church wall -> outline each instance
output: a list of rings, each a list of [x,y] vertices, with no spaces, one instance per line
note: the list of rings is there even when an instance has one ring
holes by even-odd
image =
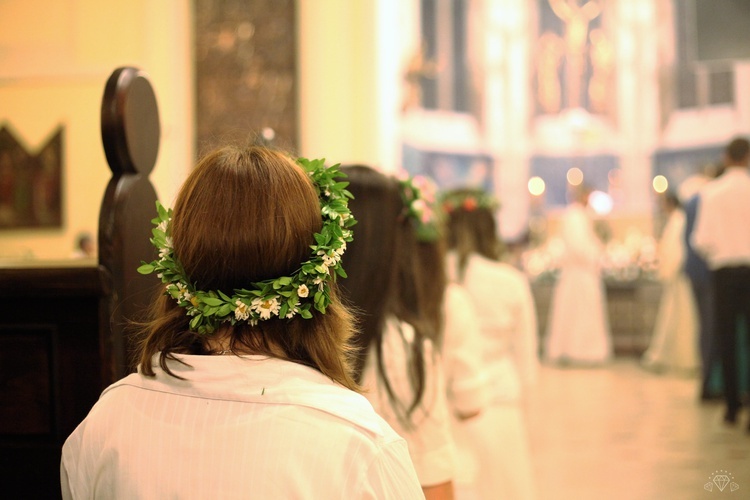
[[[0,258],[33,255],[44,258],[65,257],[70,253],[75,235],[84,229],[95,233],[101,195],[109,177],[99,135],[99,105],[105,79],[117,65],[138,65],[149,73],[159,101],[162,120],[162,143],[157,165],[151,177],[163,202],[170,204],[194,157],[192,5],[189,0],[58,0],[6,0],[0,3],[0,119],[32,150],[41,146],[59,125],[64,125],[63,224],[57,229],[0,230]],[[364,162],[391,172],[401,167],[406,72],[420,40],[418,0],[295,0],[297,148],[301,155],[345,163]],[[607,218],[615,233],[624,234],[634,225],[652,233],[653,194],[650,182],[656,161],[695,147],[715,148],[733,134],[750,131],[750,65],[740,60],[735,66],[735,105],[665,112],[661,93],[674,90],[663,84],[662,67],[672,56],[665,27],[670,0],[603,0],[605,27],[615,45],[614,57],[616,85],[611,92],[610,112],[616,119],[616,132],[594,120],[593,132],[584,136],[586,158],[617,158],[621,172],[620,207]],[[467,147],[491,158],[490,181],[502,199],[501,229],[511,238],[522,234],[541,201],[529,195],[526,183],[536,161],[571,158],[575,132],[560,126],[566,116],[533,115],[534,44],[539,2],[520,0],[471,0],[467,5],[474,6],[471,62],[485,64],[474,81],[484,98],[474,132],[460,115],[442,136],[426,125],[423,109],[411,114],[422,137],[461,154]],[[555,207],[548,211],[547,228],[555,228]],[[481,34],[480,22],[488,22],[492,29]]]
[[[96,0],[6,0],[0,3],[0,125],[6,126],[26,149],[34,154],[57,128],[63,126],[62,163],[62,223],[60,227],[37,229],[0,229],[0,259],[38,258],[43,259],[65,259],[73,252],[76,235],[84,230],[96,236],[100,203],[110,175],[102,147],[100,131],[100,104],[106,80],[115,68],[127,65],[137,66],[149,74],[159,104],[162,132],[160,151],[151,180],[163,201],[169,205],[192,160],[193,132],[191,70],[191,11],[189,0],[112,0],[104,2]]]

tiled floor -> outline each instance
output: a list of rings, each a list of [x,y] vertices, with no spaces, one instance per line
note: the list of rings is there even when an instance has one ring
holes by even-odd
[[[598,499],[627,500],[729,498],[750,498],[750,435],[747,431],[749,414],[744,411],[734,429],[722,423],[723,407],[721,403],[702,404],[698,401],[696,379],[655,374],[644,370],[632,359],[619,359],[607,367],[580,369],[543,366],[538,385],[527,401],[530,435],[539,500]],[[728,476],[730,483],[722,484],[723,476]]]

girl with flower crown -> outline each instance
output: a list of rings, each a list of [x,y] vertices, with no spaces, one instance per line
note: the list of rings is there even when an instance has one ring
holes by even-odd
[[[327,168],[322,161],[291,160],[285,155],[263,147],[224,147],[205,156],[187,178],[178,195],[173,212],[159,205],[152,241],[159,250],[157,259],[138,268],[143,273],[156,273],[162,283],[147,320],[138,331],[138,371],[107,388],[89,414],[66,441],[62,451],[61,478],[63,498],[423,498],[405,441],[374,411],[351,374],[348,341],[353,332],[353,318],[339,297],[335,276],[345,276],[341,262],[354,222],[347,205],[350,196],[336,166]]]
[[[416,247],[407,252],[401,252],[399,296],[397,314],[420,326],[438,347],[445,377],[445,388],[451,419],[451,433],[459,444],[465,441],[466,428],[473,428],[476,422],[483,422],[482,414],[488,407],[491,389],[487,368],[482,360],[484,348],[477,311],[471,296],[464,286],[448,278],[445,265],[446,241],[445,218],[437,199],[437,186],[428,179],[416,176],[401,181],[402,193],[415,231],[409,232]],[[459,446],[457,451],[455,488],[457,498],[474,497],[477,490],[475,476],[477,454],[465,446]]]
[[[491,386],[489,403],[479,416],[460,426],[459,442],[462,449],[470,450],[475,457],[476,469],[475,487],[480,499],[501,498],[535,498],[535,493],[530,448],[522,403],[524,394],[534,384],[539,364],[536,313],[529,283],[523,273],[500,260],[500,247],[495,216],[497,204],[493,198],[484,192],[472,189],[459,189],[443,194],[443,206],[447,214],[449,252],[446,260],[449,276],[467,289],[477,312],[482,339],[483,355],[481,362],[486,367]]]
[[[442,367],[434,333],[415,309],[403,306],[404,289],[418,286],[411,277],[403,275],[403,259],[416,251],[415,229],[406,213],[398,181],[367,166],[356,165],[342,168],[350,182],[349,189],[354,195],[351,211],[357,220],[357,237],[348,250],[347,277],[342,283],[347,298],[359,312],[361,320],[359,333],[355,338],[359,359],[357,373],[373,406],[407,441],[410,453],[427,499],[453,499],[453,481],[455,474],[455,449],[451,432]]]

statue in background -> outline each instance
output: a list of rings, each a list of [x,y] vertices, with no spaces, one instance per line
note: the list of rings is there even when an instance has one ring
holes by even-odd
[[[560,65],[561,59],[564,54],[564,47],[562,39],[554,33],[550,32],[546,32],[538,39],[539,49],[536,62],[537,68],[537,86],[538,100],[543,113],[550,114],[558,113],[561,108],[561,86],[558,72]]]
[[[437,77],[439,68],[437,63],[434,60],[426,58],[425,54],[426,50],[423,43],[418,50],[412,55],[408,63],[403,76],[404,86],[404,94],[402,104],[402,113],[414,108],[418,108],[423,106],[422,85],[422,79],[425,78],[433,79]]]
[[[590,109],[593,113],[604,114],[608,114],[613,100],[611,90],[612,78],[614,66],[614,49],[611,42],[606,36],[602,29],[599,28],[591,30],[590,35],[591,48],[590,49],[590,57],[592,73],[588,85],[588,89]]]
[[[585,66],[585,55],[589,29],[589,23],[601,14],[602,8],[599,0],[589,0],[580,6],[577,0],[548,0],[553,11],[565,24],[564,36],[566,69],[565,81],[566,85],[566,108],[581,108],[581,92]]]

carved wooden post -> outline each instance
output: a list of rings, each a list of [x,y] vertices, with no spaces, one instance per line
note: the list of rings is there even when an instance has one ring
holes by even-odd
[[[105,269],[111,282],[112,294],[102,307],[105,318],[109,318],[109,329],[103,328],[101,342],[104,380],[112,382],[132,371],[133,362],[130,358],[129,323],[140,318],[150,302],[156,286],[152,277],[140,275],[136,270],[142,261],[151,261],[155,256],[155,250],[149,241],[152,227],[150,220],[156,216],[155,202],[157,196],[148,176],[154,167],[158,152],[160,136],[159,114],[155,96],[146,74],[134,67],[122,67],[113,72],[106,84],[101,107],[101,133],[107,160],[113,175],[106,189],[101,207],[98,232],[99,264]]]

